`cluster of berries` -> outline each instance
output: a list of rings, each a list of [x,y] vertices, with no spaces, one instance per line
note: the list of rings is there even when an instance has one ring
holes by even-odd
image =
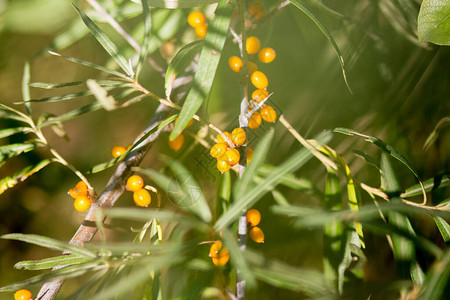
[[[220,172],[223,173],[227,172],[231,167],[239,163],[241,156],[239,150],[235,148],[240,146],[244,144],[246,140],[246,135],[245,131],[241,128],[235,128],[231,133],[227,132],[223,132],[232,143],[234,144],[230,145],[220,133],[217,137],[218,143],[213,146],[210,150],[210,155],[217,159],[217,167]],[[253,153],[252,149],[247,147],[247,164],[250,163]]]
[[[23,289],[16,291],[16,293],[14,295],[14,300],[31,300],[32,298],[32,294],[29,290]]]
[[[183,133],[180,133],[175,139],[171,141],[169,139],[169,146],[172,150],[177,151],[184,145],[185,139]],[[193,123],[193,118],[188,124],[186,127],[186,128],[190,127]],[[178,119],[178,117],[175,122],[175,124],[177,123]]]
[[[136,205],[142,207],[147,207],[151,202],[151,196],[149,192],[144,188],[144,182],[142,178],[138,175],[133,175],[128,178],[127,183],[126,185],[129,190],[133,192],[133,199]]]
[[[251,225],[251,229],[249,231],[250,238],[254,241],[258,243],[263,243],[264,241],[264,234],[262,230],[258,227],[256,226],[260,223],[261,219],[261,215],[259,211],[255,209],[251,209],[247,211],[247,222]]]
[[[265,74],[258,70],[258,66],[250,60],[247,64],[248,74],[251,74],[250,79],[252,83],[257,89],[252,94],[252,101],[250,101],[250,107],[255,107],[258,103],[267,98],[269,94],[267,90],[268,84],[268,80]],[[246,41],[246,50],[249,55],[257,54],[258,59],[263,63],[270,63],[275,59],[276,53],[274,49],[270,48],[261,48],[261,42],[256,36],[249,36]],[[277,116],[275,111],[270,105],[263,105],[260,112],[256,111],[250,117],[248,126],[253,129],[259,128],[262,120],[271,123],[275,122]],[[240,72],[243,66],[242,59],[236,56],[229,57],[229,67],[235,72]]]
[[[88,196],[88,188],[85,182],[83,181],[79,181],[74,188],[70,189],[68,193],[71,197],[75,199],[74,202],[74,208],[78,211],[84,211],[90,208],[91,204],[91,200]]]
[[[222,266],[226,265],[230,258],[228,249],[223,247],[223,245],[222,241],[217,241],[211,245],[209,255],[212,259],[213,264],[217,266]]]
[[[202,39],[206,37],[207,29],[208,25],[206,23],[206,19],[202,12],[198,11],[194,11],[189,14],[188,19],[188,24],[195,29],[195,33],[197,37]]]
[[[253,2],[248,6],[248,12],[250,16],[256,20],[258,20],[265,16],[266,14],[264,10],[261,2],[257,1]]]

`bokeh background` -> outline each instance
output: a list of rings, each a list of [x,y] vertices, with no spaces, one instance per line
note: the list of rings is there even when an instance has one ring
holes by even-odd
[[[286,7],[248,33],[259,37],[263,45],[276,49],[277,57],[273,63],[260,67],[269,77],[269,90],[274,93],[270,101],[303,136],[310,137],[326,129],[346,127],[380,138],[404,155],[424,180],[449,170],[450,131],[444,128],[433,145],[425,150],[424,143],[440,120],[449,116],[450,48],[417,42],[417,15],[421,1],[370,0],[323,1],[331,10],[323,10],[313,1],[305,1],[332,33],[344,56],[346,72],[353,94],[346,87],[336,55],[329,42],[311,20],[294,7]],[[58,83],[103,78],[97,71],[45,54],[45,49],[79,17],[68,0],[0,0],[0,102],[24,110],[24,106],[13,104],[22,100],[21,85],[24,64],[27,59],[31,64],[31,81]],[[69,170],[54,163],[0,196],[0,234],[17,232],[38,234],[68,241],[85,216],[73,210],[72,201],[67,192],[79,180]],[[152,116],[157,105],[156,100],[146,99],[131,107],[111,112],[97,111],[63,123],[68,138],[62,138],[49,128],[44,131],[50,144],[78,169],[83,171],[110,158],[109,150],[114,145],[127,145],[133,142]],[[321,269],[321,231],[297,231],[290,229],[289,222],[274,215],[269,209],[274,200],[270,194],[257,204],[263,215],[262,227],[266,235],[265,245],[249,244],[271,257],[278,258],[293,265]],[[236,126],[240,100],[238,76],[227,67],[227,57],[238,54],[238,47],[230,38],[226,44],[211,96],[198,113],[224,130]],[[184,147],[177,154],[167,146],[168,134],[164,133],[156,142],[144,161],[142,166],[159,170],[163,165],[158,158],[160,153],[179,158],[193,171],[207,195],[213,199],[219,175],[209,160],[207,172],[198,169],[198,158],[208,160],[201,145],[192,146],[194,139],[188,136]],[[17,242],[0,240],[0,286],[38,274],[13,269],[13,265],[20,260],[38,259],[57,254],[46,249]],[[353,137],[335,135],[331,144],[346,159],[357,179],[376,187],[380,184],[378,171],[356,156],[351,150],[360,150],[379,158],[380,152],[373,146]],[[366,280],[371,281],[395,277],[393,258],[385,238],[368,233],[367,238],[372,250],[367,250]],[[183,22],[190,9],[180,11],[179,32],[166,40],[155,39],[155,51],[151,54],[155,61],[165,69],[178,48],[195,37],[191,28]],[[269,127],[275,127],[276,136],[265,162],[276,166],[301,147],[281,125],[277,123],[256,130],[251,144],[255,145],[260,135]],[[58,51],[63,54],[104,65],[109,63],[109,57],[93,37],[88,34]],[[85,97],[57,103],[33,104],[33,114],[36,120],[43,112],[58,115],[94,101],[94,97]],[[44,149],[22,155],[8,162],[0,168],[2,178],[48,156]],[[164,78],[147,64],[142,75],[142,84],[157,95],[164,96]],[[324,189],[326,170],[317,162],[311,161],[296,174],[312,180],[319,189]],[[416,230],[442,247],[446,247],[432,220],[416,218],[412,221]],[[260,289],[249,293],[249,299],[291,298],[292,294],[261,283]],[[321,205],[320,199],[281,187],[288,200],[294,203]],[[404,189],[416,183],[414,176],[401,164],[393,162],[400,181]],[[114,169],[87,176],[99,194]],[[31,88],[32,99],[72,92],[77,89],[51,90]],[[131,48],[107,24],[103,27],[126,52]],[[122,21],[124,28],[132,32],[141,20],[138,12],[135,17]],[[78,287],[78,280],[71,280],[64,287],[62,298]],[[126,192],[117,203],[121,206],[133,206],[131,194]],[[432,196],[430,201],[436,204],[448,197],[448,189]],[[25,136],[17,135],[0,141],[0,145],[23,141]],[[107,9],[129,1],[101,1]],[[266,10],[276,7],[279,1],[262,1]],[[428,256],[419,252],[420,260],[425,267],[431,263]],[[0,129],[16,125],[0,119]],[[90,9],[84,1],[75,1],[84,10]],[[204,7],[208,18],[212,16],[213,7]],[[189,131],[195,134],[201,127],[196,123]],[[0,293],[0,299],[10,299],[10,295]]]

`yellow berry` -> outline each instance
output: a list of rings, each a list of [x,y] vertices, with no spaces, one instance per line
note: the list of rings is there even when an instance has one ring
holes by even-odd
[[[227,152],[228,145],[225,143],[218,143],[213,146],[210,151],[210,155],[215,158],[218,158],[225,154],[226,150]]]
[[[143,188],[144,184],[144,181],[141,176],[137,175],[133,175],[129,177],[127,181],[127,187],[130,191],[135,192]]]
[[[256,64],[254,62],[248,61],[247,65],[248,73],[248,74],[252,75],[251,74],[258,70],[258,68]]]
[[[267,88],[268,84],[268,80],[266,76],[263,72],[259,71],[256,71],[252,73],[251,77],[251,81],[254,86],[258,89],[263,89]]]
[[[257,53],[260,49],[261,44],[259,39],[258,38],[254,36],[250,36],[246,41],[246,50],[248,54],[253,54]]]
[[[142,207],[147,207],[151,202],[151,196],[149,192],[145,189],[141,189],[139,190],[134,192],[133,195],[133,199],[136,205]]]
[[[171,141],[169,139],[169,146],[172,150],[177,151],[183,146],[185,139],[184,135],[181,132],[175,139]]]
[[[217,166],[218,170],[222,173],[224,173],[230,170],[231,167],[225,160],[219,159],[217,161]]]
[[[218,142],[221,143],[227,143],[221,134],[218,134],[217,137]],[[232,136],[231,133],[224,131],[223,133],[231,140],[232,140]]]
[[[205,17],[202,12],[196,11],[192,12],[191,12],[188,17],[188,21],[189,25],[195,28],[196,28],[204,24],[205,22]]]
[[[252,227],[249,232],[249,234],[252,240],[258,243],[263,243],[264,241],[264,234],[262,230],[258,227]]]
[[[14,295],[14,300],[28,300],[32,299],[32,294],[29,290],[23,289],[16,291],[16,293]]]
[[[270,48],[264,48],[259,51],[258,56],[259,60],[264,63],[268,63],[272,62],[275,58],[276,57],[276,53],[274,49]]]
[[[254,153],[252,149],[249,147],[247,147],[247,163],[248,165],[251,161]]]
[[[121,146],[115,146],[111,148],[111,155],[115,158],[119,157],[120,156],[125,153],[127,149],[125,147]]]
[[[74,199],[80,196],[86,196],[88,191],[86,183],[83,181],[79,181],[74,188],[70,189],[68,192],[69,195]]]
[[[201,25],[195,28],[195,33],[197,37],[202,39],[206,37],[208,25],[204,24],[202,25]]]
[[[235,148],[231,148],[227,150],[226,150],[225,154],[219,159],[226,161],[230,166],[233,166],[240,162],[240,155],[239,151]]]
[[[237,128],[233,130],[231,134],[233,143],[237,146],[240,146],[244,144],[246,140],[246,135],[245,131],[241,128]]]
[[[235,56],[231,56],[228,62],[231,69],[235,72],[239,72],[242,67],[243,67],[243,63],[242,61],[239,57]]]
[[[257,20],[258,20],[263,16],[265,15],[263,8],[262,3],[258,1],[255,1],[248,6],[248,10],[249,14],[255,18]]]
[[[261,215],[259,211],[255,209],[251,209],[247,211],[247,222],[250,223],[251,226],[256,226],[260,223],[261,219]]]
[[[229,253],[227,248],[223,248],[219,253],[217,257],[212,257],[212,262],[213,260],[214,265],[218,266],[222,266],[226,265],[229,260]]]
[[[77,197],[74,202],[74,208],[78,211],[84,211],[90,208],[91,204],[91,200],[86,196],[79,196],[81,197]]]
[[[266,105],[261,108],[261,115],[264,120],[271,123],[275,122],[277,116],[276,111],[270,106]]]
[[[256,89],[252,94],[252,99],[258,102],[260,102],[265,99],[269,95],[268,91],[267,91],[263,89]]]
[[[223,246],[223,245],[222,241],[218,241],[214,243],[213,243],[210,248],[210,257],[218,257],[219,253]]]
[[[187,128],[188,128],[193,124],[194,120],[195,119],[191,119],[188,123],[186,127]],[[175,124],[178,122],[179,118],[177,117],[175,121]]]
[[[255,129],[259,127],[261,123],[262,119],[261,114],[257,111],[255,111],[251,116],[249,119],[248,126],[249,127],[252,129]],[[251,111],[250,109],[249,111]]]

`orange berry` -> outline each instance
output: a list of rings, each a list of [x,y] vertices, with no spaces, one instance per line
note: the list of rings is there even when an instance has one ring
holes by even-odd
[[[264,241],[264,234],[262,230],[258,227],[252,227],[249,232],[249,234],[252,240],[258,243],[263,243]]]
[[[16,291],[16,293],[14,295],[14,300],[28,300],[32,299],[32,294],[29,290],[23,289]]]
[[[252,99],[258,102],[260,102],[266,98],[269,94],[267,90],[261,89],[256,89],[252,94]]]
[[[255,129],[259,127],[261,123],[262,119],[261,114],[257,111],[255,111],[251,116],[249,119],[248,126],[249,127],[252,129]],[[250,109],[249,112],[251,111]]]
[[[270,106],[266,105],[261,108],[261,115],[264,120],[271,123],[275,122],[277,116],[276,111]]]
[[[247,64],[248,74],[250,74],[250,75],[256,71],[258,70],[258,68],[256,64],[254,62],[248,61]]]
[[[258,89],[263,89],[267,88],[268,84],[268,80],[266,76],[263,72],[259,71],[256,71],[252,73],[251,77],[251,81],[254,86]]]
[[[210,151],[210,155],[215,158],[218,158],[225,154],[226,150],[227,152],[228,145],[225,143],[218,143],[213,146]]]
[[[130,191],[135,192],[143,188],[144,184],[144,181],[141,176],[137,175],[133,175],[129,177],[127,181],[127,187]]]
[[[248,6],[248,10],[249,14],[255,18],[257,20],[261,18],[261,17],[265,15],[263,8],[262,3],[258,1],[255,1]]]
[[[74,188],[70,189],[68,192],[69,195],[74,199],[80,196],[84,196],[87,195],[87,191],[88,191],[86,183],[83,181],[79,181]]]
[[[242,61],[239,57],[235,56],[231,56],[228,62],[231,69],[235,72],[239,72],[242,67],[243,67],[243,63]]]
[[[212,262],[213,260],[214,265],[218,266],[222,266],[226,265],[229,260],[229,253],[227,248],[223,248],[219,253],[217,257],[212,257]]]
[[[188,123],[186,127],[187,128],[188,128],[193,124],[194,120],[195,119],[191,119]],[[178,116],[175,121],[175,124],[178,122],[179,118]]]
[[[211,245],[210,250],[210,257],[218,257],[219,253],[223,246],[223,245],[222,241],[217,241]]]
[[[74,208],[78,211],[84,211],[90,208],[91,204],[91,200],[86,196],[79,196],[81,197],[77,197],[74,202]]]
[[[224,173],[230,170],[231,167],[225,160],[219,159],[217,161],[217,166],[218,170],[222,173]]]
[[[261,220],[261,215],[259,211],[255,209],[251,209],[247,211],[247,222],[250,223],[251,226],[255,226],[259,224]]]
[[[125,153],[127,149],[125,147],[121,146],[114,146],[113,148],[112,146],[110,153],[111,151],[111,155],[115,158],[119,157],[120,156]]]
[[[141,189],[139,190],[134,192],[133,195],[133,199],[136,205],[142,207],[147,207],[151,202],[151,196],[149,192],[145,189]]]
[[[198,11],[193,11],[195,12],[191,12],[188,17],[188,22],[190,26],[196,28],[204,24],[205,22],[205,17],[202,12]]]
[[[244,144],[246,140],[246,135],[245,131],[241,128],[237,128],[233,130],[231,134],[232,134],[232,139],[233,143],[237,146],[240,146]]]
[[[204,24],[202,25],[201,25],[195,28],[195,33],[198,38],[204,39],[206,37],[208,25]]]
[[[218,134],[217,137],[218,142],[220,143],[224,143],[228,144],[227,143],[221,134]],[[231,140],[232,140],[232,136],[231,133],[224,131],[223,133]]]
[[[226,150],[225,154],[219,159],[226,161],[230,166],[233,166],[240,162],[240,155],[239,151],[235,148],[231,148],[227,150]]]
[[[247,163],[248,165],[251,161],[254,153],[252,149],[249,147],[247,147]]]
[[[276,53],[274,49],[270,48],[264,48],[259,51],[258,56],[259,60],[264,63],[268,63],[272,62],[275,58],[276,57]]]
[[[185,139],[184,135],[181,132],[175,139],[171,141],[169,139],[169,146],[172,150],[177,151],[183,146]]]
[[[248,54],[253,54],[257,53],[260,49],[261,44],[259,39],[258,38],[254,36],[251,36],[247,38],[246,43],[246,50]]]

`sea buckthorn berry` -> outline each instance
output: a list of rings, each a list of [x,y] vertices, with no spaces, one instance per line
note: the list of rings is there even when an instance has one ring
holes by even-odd
[[[169,139],[169,146],[172,150],[177,151],[183,146],[185,139],[184,135],[181,132],[175,139],[171,141]]]
[[[86,183],[83,181],[79,181],[74,188],[70,189],[68,192],[69,195],[74,199],[80,196],[84,196],[87,195],[88,188],[87,187]]]
[[[275,122],[275,121],[277,117],[276,111],[270,106],[266,105],[261,108],[261,115],[264,120],[271,123]]]
[[[231,167],[225,160],[219,159],[217,161],[217,166],[218,170],[222,173],[224,173],[230,170]]]
[[[211,245],[210,250],[210,257],[218,257],[219,253],[223,246],[223,245],[222,241],[217,241]]]
[[[264,234],[262,230],[258,227],[252,227],[249,232],[249,234],[252,240],[258,243],[263,243],[264,241]]]
[[[224,248],[219,252],[217,257],[212,257],[212,262],[213,260],[214,265],[218,266],[222,266],[226,265],[229,260],[229,253],[227,248]]]
[[[235,72],[239,72],[242,67],[243,67],[243,63],[242,61],[239,57],[235,56],[231,56],[228,62],[231,69]]]
[[[251,81],[254,86],[258,89],[263,89],[267,88],[268,84],[268,80],[266,76],[263,72],[259,71],[255,71],[251,76]]]
[[[133,199],[136,205],[142,207],[147,207],[151,202],[151,196],[149,192],[145,189],[141,189],[139,190],[134,192],[133,195]]]
[[[208,25],[204,24],[202,25],[201,25],[195,28],[195,33],[198,38],[204,39],[206,37]]]
[[[248,126],[249,127],[252,129],[255,129],[259,127],[262,121],[262,119],[261,114],[257,111],[255,111],[251,116],[249,119]],[[250,109],[249,112],[251,111]]]
[[[135,192],[143,188],[144,184],[144,181],[141,176],[137,175],[133,175],[129,177],[127,181],[127,187],[130,191]]]
[[[125,153],[127,149],[125,147],[121,146],[115,146],[111,148],[111,155],[115,158],[119,157],[120,156]]]
[[[187,128],[188,128],[193,124],[194,120],[195,119],[191,119],[188,123],[186,127]],[[175,121],[175,124],[178,122],[179,118],[177,117]]]
[[[215,158],[218,158],[225,154],[226,150],[227,152],[228,145],[225,143],[218,143],[213,146],[210,151],[210,155]]]
[[[252,94],[252,99],[258,102],[260,102],[266,98],[269,94],[267,90],[261,89],[256,89]]]
[[[227,143],[221,134],[218,134],[217,137],[218,142],[221,143]],[[232,136],[231,133],[224,131],[223,133],[231,140],[232,140]]]
[[[16,293],[14,295],[14,300],[28,300],[32,299],[32,294],[29,290],[23,289],[16,291]]]
[[[256,71],[258,70],[258,68],[256,64],[254,62],[248,61],[247,64],[248,74],[250,74],[250,75]]]
[[[247,211],[247,222],[250,223],[251,226],[256,226],[260,223],[261,219],[261,215],[259,211],[255,209],[251,209]]]
[[[224,160],[231,166],[233,166],[240,162],[240,155],[239,151],[235,148],[231,148],[227,150],[226,150],[225,154],[219,159]]]
[[[232,139],[233,143],[237,146],[240,146],[244,144],[246,140],[246,135],[245,131],[241,128],[237,128],[233,130],[231,134],[232,134]]]
[[[78,211],[84,211],[90,208],[91,204],[91,200],[86,196],[79,196],[81,197],[77,197],[74,202],[74,208]]]
[[[249,147],[247,147],[247,163],[248,165],[251,161],[254,153],[252,149]]]
[[[264,48],[259,51],[258,56],[259,60],[264,63],[268,63],[272,62],[275,58],[276,57],[276,53],[274,49],[270,48]]]
[[[260,41],[257,37],[253,36],[251,36],[247,38],[246,43],[246,50],[248,54],[254,54],[259,52],[261,45]]]
[[[204,24],[205,22],[205,17],[202,12],[196,11],[192,12],[191,12],[188,17],[188,21],[189,25],[195,28],[196,28]]]

